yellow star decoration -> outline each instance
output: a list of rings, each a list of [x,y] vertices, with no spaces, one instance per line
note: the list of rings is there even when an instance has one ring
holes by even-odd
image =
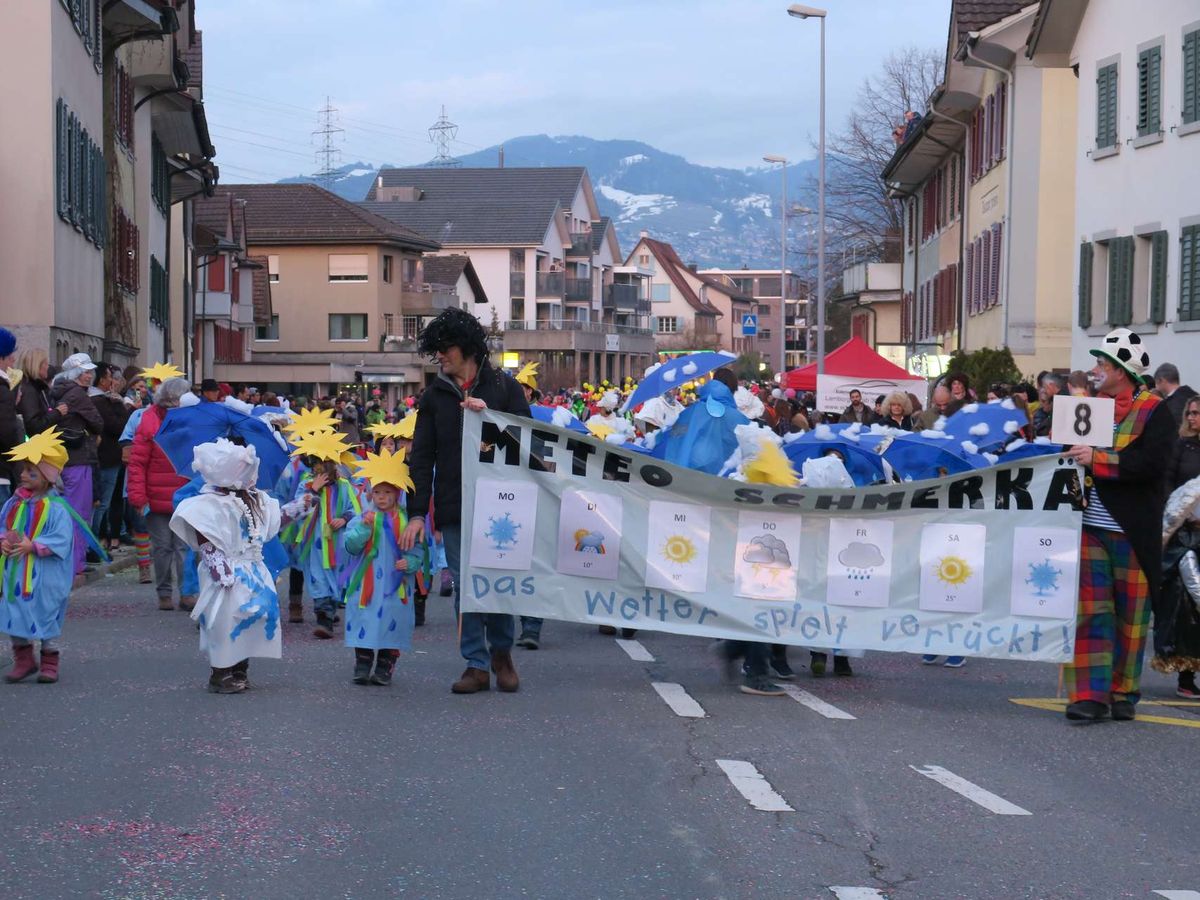
[[[404,492],[411,492],[414,488],[405,459],[405,453],[402,449],[393,453],[383,450],[379,455],[368,451],[366,461],[358,461],[355,477],[367,480],[373,487],[382,484],[389,484]]]
[[[418,413],[413,412],[400,421],[396,426],[397,430],[394,436],[400,439],[413,440]]]
[[[8,458],[13,461],[26,461],[36,466],[44,462],[60,470],[67,464],[68,457],[59,432],[56,428],[51,428],[32,437],[8,451]]]
[[[603,440],[615,432],[615,428],[612,426],[600,421],[598,417],[588,418],[588,420],[585,424],[587,429],[595,437]]]
[[[295,447],[291,455],[295,457],[311,456],[323,460],[335,462],[347,462],[346,454],[351,454],[351,448],[344,433],[325,430],[301,435],[295,442]],[[351,459],[357,458],[351,455]]]
[[[764,440],[760,445],[757,455],[744,465],[744,472],[748,481],[754,483],[762,483],[780,486],[794,486],[799,482],[790,462],[780,447],[773,442]]]
[[[140,373],[141,377],[147,380],[151,380],[161,383],[167,380],[174,378],[184,377],[184,372],[172,364],[159,362],[144,370]]]
[[[319,409],[313,410],[303,409],[294,414],[293,419],[283,428],[290,438],[295,439],[322,430],[333,430],[337,423],[334,411],[330,409]]]
[[[536,362],[529,362],[524,365],[516,375],[517,382],[536,391],[538,387],[536,378],[540,364]]]

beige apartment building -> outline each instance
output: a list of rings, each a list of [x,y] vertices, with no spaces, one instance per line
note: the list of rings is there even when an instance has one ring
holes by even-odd
[[[425,279],[422,254],[439,249],[439,244],[311,184],[222,185],[209,203],[230,202],[244,212],[244,254],[252,261],[264,259],[270,298],[269,317],[257,323],[246,354],[216,352],[212,376],[222,381],[240,382],[290,395],[325,396],[344,389],[379,388],[379,398],[389,404],[424,387],[435,368],[415,353],[415,338],[424,320],[451,306],[485,306],[487,297],[461,297],[455,284],[436,284]],[[214,266],[223,274],[209,276],[207,296],[226,285],[227,266],[241,266],[236,253]],[[203,303],[204,288],[197,297]]]
[[[807,334],[805,311],[807,306],[806,288],[800,277],[788,269],[781,278],[780,269],[730,269],[711,268],[699,270],[698,274],[712,277],[731,286],[754,301],[757,319],[757,333],[751,345],[760,355],[764,363],[775,373],[805,365]],[[786,293],[781,289],[786,284]]]

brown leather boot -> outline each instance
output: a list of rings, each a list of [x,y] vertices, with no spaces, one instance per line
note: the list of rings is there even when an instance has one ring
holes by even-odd
[[[162,611],[173,611],[175,608],[172,597],[168,595],[169,596],[160,596],[158,599],[158,609]]]
[[[472,667],[468,667],[458,681],[453,683],[451,689],[454,694],[469,694],[490,690],[490,676],[488,671]]]
[[[150,564],[143,565],[139,564],[139,575],[138,584],[149,584],[153,583],[153,576]]]
[[[289,598],[288,609],[288,619],[289,623],[303,623],[304,619],[303,613],[302,596],[292,594]]]
[[[189,613],[194,609],[197,599],[196,595],[181,595],[179,603],[179,609]]]
[[[498,690],[505,692],[516,692],[519,688],[519,679],[513,663],[510,650],[496,650],[491,654],[491,667],[496,676]]]

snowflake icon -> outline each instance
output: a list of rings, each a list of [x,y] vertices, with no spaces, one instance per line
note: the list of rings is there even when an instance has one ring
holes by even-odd
[[[1040,563],[1029,563],[1030,575],[1024,582],[1033,587],[1035,596],[1044,597],[1057,592],[1059,588],[1059,577],[1063,574],[1061,569],[1055,567],[1048,558]]]
[[[489,517],[490,525],[484,535],[493,542],[494,550],[505,550],[517,543],[518,536],[517,532],[523,526],[513,521],[509,512],[500,517]]]

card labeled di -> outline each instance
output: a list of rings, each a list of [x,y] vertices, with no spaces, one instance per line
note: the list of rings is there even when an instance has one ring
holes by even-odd
[[[474,519],[472,523],[470,565],[474,567],[519,570],[528,570],[531,566],[534,546],[538,492],[537,485],[529,482],[508,481],[496,479],[477,479],[475,487]]]
[[[827,603],[833,605],[886,608],[889,602],[893,554],[893,522],[889,520],[831,518],[830,523],[827,569]]]
[[[1067,619],[1075,617],[1080,546],[1080,536],[1071,529],[1033,527],[1015,527],[1012,560],[1011,611],[1013,615]]]
[[[755,599],[793,601],[797,600],[798,584],[797,577],[801,536],[801,517],[742,511],[739,516],[734,575],[736,595]]]
[[[1060,394],[1055,396],[1053,401],[1050,440],[1066,446],[1083,445],[1104,448],[1112,447],[1114,435],[1115,403],[1113,398],[1068,396]]]
[[[660,501],[650,501],[648,522],[646,586],[680,592],[702,592],[707,590],[710,534],[710,508],[698,505]]]
[[[584,490],[567,490],[561,496],[556,571],[568,575],[614,580],[617,578],[622,526],[622,500],[614,495]]]
[[[919,606],[921,610],[957,613],[978,613],[982,611],[986,528],[983,524],[927,524],[922,531],[920,549],[920,593]]]

